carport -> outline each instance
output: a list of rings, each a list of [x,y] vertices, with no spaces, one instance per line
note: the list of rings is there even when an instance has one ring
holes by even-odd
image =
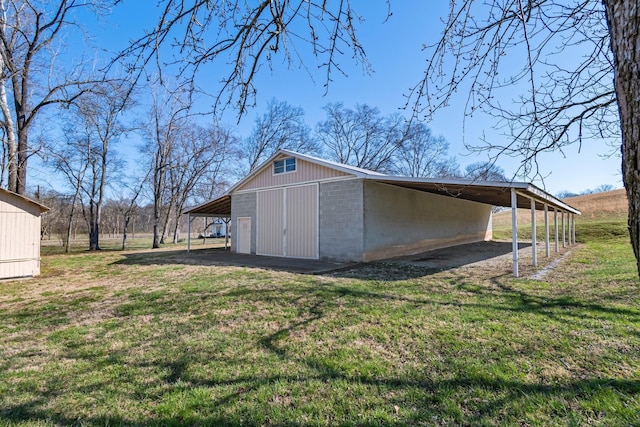
[[[188,209],[183,211],[183,214],[188,214],[188,228],[187,251],[191,251],[191,227],[193,219],[200,217],[220,218],[226,225],[227,232],[225,234],[225,249],[228,249],[229,237],[229,223],[231,219],[231,195],[225,195],[221,197]]]
[[[387,176],[370,178],[374,181],[411,189],[421,191],[469,200],[492,205],[511,208],[512,216],[512,232],[513,274],[515,278],[519,276],[519,263],[517,221],[517,208],[530,209],[532,230],[531,236],[532,248],[532,266],[537,266],[538,262],[536,230],[537,232],[536,215],[537,211],[544,211],[545,249],[545,256],[550,257],[550,234],[549,213],[553,209],[555,252],[559,252],[560,240],[563,247],[575,244],[575,214],[580,216],[581,212],[532,184],[520,182],[486,182],[451,180],[441,180]]]

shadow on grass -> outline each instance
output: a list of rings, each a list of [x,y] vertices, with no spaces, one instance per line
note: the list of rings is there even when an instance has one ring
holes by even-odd
[[[85,382],[61,372],[54,378],[39,377],[31,400],[14,403],[5,395],[0,401],[0,423],[44,422],[59,425],[91,425],[168,426],[189,425],[252,426],[267,425],[350,425],[373,426],[402,425],[479,425],[514,424],[526,418],[533,424],[544,424],[545,420],[529,418],[537,407],[549,407],[543,412],[559,424],[585,424],[588,420],[605,425],[638,425],[640,418],[636,409],[640,386],[636,375],[625,379],[607,374],[607,369],[577,374],[560,382],[538,381],[519,372],[512,375],[497,375],[488,368],[499,358],[508,363],[513,355],[478,351],[476,360],[467,356],[468,365],[448,366],[444,372],[431,368],[438,362],[426,359],[421,366],[402,366],[365,375],[356,364],[355,370],[342,369],[335,353],[320,358],[306,342],[292,344],[292,338],[326,326],[323,322],[342,316],[333,326],[337,335],[362,321],[360,309],[380,309],[382,323],[388,311],[406,309],[408,315],[438,307],[458,309],[462,312],[489,310],[491,317],[498,318],[504,313],[541,316],[540,325],[553,320],[556,325],[570,323],[569,330],[578,331],[593,329],[595,319],[620,320],[630,324],[640,321],[640,310],[584,300],[565,295],[557,296],[538,293],[498,276],[480,286],[465,275],[449,277],[458,296],[435,291],[425,295],[417,290],[403,292],[404,284],[363,285],[356,283],[327,283],[315,278],[300,284],[272,283],[265,289],[253,289],[248,285],[218,292],[155,294],[131,293],[128,301],[113,310],[123,322],[141,315],[158,315],[154,347],[166,347],[166,352],[147,360],[134,356],[141,352],[139,341],[113,351],[108,344],[102,353],[87,351],[75,343],[66,343],[56,357],[68,361],[83,360],[86,371],[145,371],[151,367],[162,373],[159,386],[151,387],[146,378],[122,376],[118,385],[105,381]],[[212,311],[224,298],[226,308],[230,300],[239,312],[257,307],[292,308],[296,315],[267,320],[278,324],[271,333],[246,331],[255,325],[242,325],[231,331],[238,344],[249,342],[253,350],[279,361],[271,371],[235,368],[225,375],[197,375],[192,367],[215,362],[227,370],[247,362],[239,356],[215,359],[212,353],[183,346],[172,325],[163,324],[167,314],[186,313],[196,324],[184,334],[217,327],[214,319],[198,319],[198,309],[185,312],[185,308],[205,301]],[[52,403],[66,394],[82,394],[96,397],[92,407],[75,408]],[[315,396],[308,383],[324,388],[323,394],[334,400],[304,410],[299,408],[310,397],[292,390],[304,390]],[[295,395],[293,403],[276,413],[277,397],[284,391]],[[139,403],[143,408],[129,414],[115,409],[124,401]],[[3,362],[2,371],[14,370],[25,376],[26,366],[14,366],[10,359]],[[181,400],[169,409],[158,407],[169,396],[179,396]],[[417,345],[412,339],[395,336],[396,345]],[[380,396],[386,396],[383,414],[373,412],[380,403]],[[626,416],[610,405],[612,401],[620,407],[629,406]],[[32,313],[58,320],[59,314]],[[477,350],[465,347],[459,358]],[[13,323],[11,316],[5,315],[1,323]],[[367,311],[366,322],[376,317]],[[445,363],[459,359],[454,353]],[[345,334],[338,343],[347,346]],[[437,337],[429,337],[433,345],[437,345]],[[394,414],[394,404],[399,407],[399,414]],[[21,379],[10,377],[15,385]],[[53,323],[39,320],[46,327]]]
[[[290,334],[324,317],[329,307],[321,301],[316,301],[308,308],[311,316],[259,339],[257,344],[289,364],[303,364],[307,369],[307,374],[240,375],[214,380],[195,378],[189,369],[191,364],[206,359],[206,354],[186,354],[158,364],[166,374],[163,379],[166,384],[158,391],[144,390],[144,384],[138,384],[139,390],[131,391],[128,383],[113,398],[112,405],[124,401],[145,401],[146,409],[139,414],[110,415],[75,415],[72,408],[51,409],[50,401],[68,393],[104,396],[107,388],[113,389],[113,384],[106,382],[93,382],[89,385],[71,384],[62,372],[58,378],[40,382],[38,396],[28,401],[0,406],[0,423],[44,422],[56,425],[83,426],[176,426],[188,425],[211,426],[245,426],[282,425],[286,426],[335,425],[385,426],[396,425],[493,425],[503,419],[508,424],[527,415],[526,407],[549,405],[551,415],[557,412],[555,422],[565,425],[568,413],[575,410],[575,424],[581,424],[579,406],[567,407],[568,402],[586,402],[593,407],[601,394],[611,393],[632,403],[640,393],[640,381],[633,379],[605,378],[593,377],[553,384],[538,383],[496,377],[481,371],[463,370],[447,378],[435,379],[417,371],[410,376],[398,376],[390,372],[385,375],[367,376],[346,373],[313,356],[301,357],[280,346]],[[387,419],[359,418],[360,413],[341,414],[332,420],[330,401],[327,412],[301,414],[315,419],[314,423],[287,419],[286,414],[271,414],[270,400],[247,406],[266,394],[277,395],[284,389],[297,389],[312,381],[329,389],[366,390],[374,396],[381,394],[393,396],[386,409],[390,415]],[[617,425],[636,425],[640,417],[631,407],[628,415],[616,419],[614,414],[603,411],[590,413],[591,421],[595,419],[606,426],[608,420]],[[157,411],[157,404],[165,395],[187,395],[181,405],[170,411]],[[87,357],[102,369],[119,368],[130,349],[126,349],[117,357],[107,359]],[[204,390],[217,390],[216,396],[207,400],[189,401],[189,392]],[[141,362],[129,369],[143,369],[153,364]],[[393,414],[393,404],[401,408],[397,415]],[[110,408],[106,406],[96,413],[108,413]],[[357,396],[356,404],[370,396]],[[77,358],[77,354],[70,352],[64,357]],[[306,396],[299,396],[303,402]]]

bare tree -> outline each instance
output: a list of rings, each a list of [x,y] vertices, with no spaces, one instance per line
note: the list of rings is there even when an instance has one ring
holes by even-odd
[[[244,142],[241,152],[242,159],[249,166],[245,172],[253,171],[259,164],[278,150],[283,148],[308,154],[317,153],[319,149],[316,141],[311,138],[310,129],[304,121],[304,110],[300,107],[295,107],[285,102],[273,99],[268,102],[266,113],[256,118],[252,133]]]
[[[73,193],[70,199],[70,206],[66,223],[66,231],[64,239],[65,252],[70,252],[71,248],[71,236],[76,214],[76,209],[80,200],[81,190],[84,183],[84,178],[90,163],[91,147],[91,140],[90,136],[80,130],[82,127],[76,128],[77,121],[72,121],[74,122],[64,130],[65,140],[62,146],[58,148],[51,147],[47,161],[55,171],[62,173],[67,183],[73,189]]]
[[[226,191],[232,183],[228,179],[233,173],[236,167],[232,159],[240,157],[239,150],[241,150],[240,139],[228,128],[218,123],[206,127],[209,134],[208,138],[213,146],[208,154],[209,158],[209,166],[204,172],[192,190],[190,196],[190,201],[194,203],[201,203],[211,199],[220,195]]]
[[[613,54],[614,84],[621,126],[622,142],[622,153],[623,161],[622,165],[623,181],[626,189],[629,206],[628,227],[639,274],[640,276],[640,160],[640,124],[638,119],[640,115],[640,106],[637,102],[640,98],[640,79],[638,73],[638,64],[640,64],[640,34],[638,30],[638,23],[640,11],[637,2],[629,0],[605,0],[606,14],[610,37],[610,44]]]
[[[148,170],[146,176],[143,178],[138,180],[137,184],[130,188],[131,194],[130,194],[128,203],[121,203],[126,206],[123,210],[122,242],[122,250],[125,251],[127,247],[127,243],[129,228],[131,221],[139,207],[138,206],[137,201],[142,192],[152,170]],[[121,200],[123,202],[127,199],[123,197]]]
[[[497,1],[465,0],[451,4],[443,36],[431,49],[430,57],[424,79],[412,89],[410,101],[418,114],[431,114],[436,110],[446,106],[456,91],[463,90],[467,92],[466,115],[481,111],[496,118],[498,126],[508,136],[503,145],[490,141],[469,148],[501,155],[518,156],[521,160],[521,172],[526,175],[540,174],[537,160],[540,153],[563,150],[571,144],[580,146],[589,138],[603,145],[603,153],[609,151],[606,145],[621,147],[623,179],[629,203],[628,223],[631,241],[640,275],[640,163],[638,159],[640,136],[639,114],[640,85],[637,72],[640,61],[637,2],[630,0],[580,0],[564,1],[550,0],[528,1],[519,0]],[[499,102],[501,92],[520,93],[515,106],[507,108]],[[513,70],[515,63],[520,69]]]
[[[325,151],[333,160],[346,164],[375,171],[385,172],[393,170],[394,164],[394,156],[398,148],[402,146],[405,136],[404,128],[405,124],[404,118],[398,114],[383,117],[377,108],[371,107],[365,104],[356,105],[355,109],[345,108],[342,103],[333,103],[326,106],[327,119],[319,123],[316,128],[317,139],[322,142]]]
[[[74,194],[70,220],[71,224],[75,210],[75,202],[80,198],[83,202],[83,211],[89,230],[89,250],[100,250],[99,243],[102,207],[104,202],[108,181],[114,182],[119,163],[112,147],[130,128],[121,121],[121,114],[131,106],[130,88],[126,82],[113,80],[93,87],[90,92],[86,92],[74,102],[74,109],[64,133],[67,137],[62,147],[51,149],[50,160],[55,169],[63,173],[74,190]]]
[[[152,88],[153,105],[150,112],[151,126],[146,136],[147,142],[143,149],[143,154],[147,155],[150,161],[152,195],[153,205],[153,239],[152,248],[159,248],[164,239],[173,207],[173,201],[171,196],[169,179],[177,143],[181,134],[188,125],[188,112],[191,104],[183,92],[179,90],[171,91],[160,84]]]
[[[171,192],[170,196],[173,215],[173,244],[179,241],[180,218],[195,189],[199,186],[210,186],[211,191],[215,188],[221,171],[229,155],[229,149],[236,148],[229,145],[235,141],[225,129],[219,129],[217,124],[213,124],[205,127],[196,125],[188,126],[187,131],[182,134],[177,142],[177,150],[173,151],[174,156],[169,174]]]
[[[159,62],[159,47],[174,44],[180,74],[191,80],[201,67],[212,61],[221,61],[232,64],[229,73],[221,79],[222,89],[216,96],[215,108],[231,105],[242,115],[254,104],[256,91],[254,79],[262,64],[285,61],[290,64],[298,63],[303,66],[298,49],[311,49],[311,53],[317,57],[325,73],[325,85],[328,85],[335,73],[345,74],[339,62],[346,52],[351,52],[352,58],[369,71],[368,62],[364,51],[357,38],[356,30],[361,19],[349,1],[331,2],[324,0],[274,0],[254,2],[235,0],[224,0],[213,2],[209,0],[164,0],[158,23],[119,55],[117,59],[125,60],[132,72],[140,77],[149,63]]]
[[[449,143],[442,137],[433,135],[430,128],[421,122],[415,122],[413,123],[407,123],[404,133],[404,140],[402,146],[398,148],[394,156],[394,171],[401,175],[416,177],[427,177],[431,178],[446,177],[454,177],[459,175],[459,168],[456,158],[448,156]]]
[[[487,181],[506,182],[510,180],[505,175],[504,170],[494,162],[490,161],[480,161],[482,162],[477,162],[467,165],[465,169],[465,178],[476,180]]]
[[[54,2],[39,0],[0,0],[0,109],[5,136],[8,170],[8,189],[23,195],[26,190],[27,162],[29,155],[29,131],[41,111],[50,105],[67,105],[75,100],[93,84],[95,80],[86,76],[80,67],[68,72],[68,65],[56,60],[56,42],[60,41],[66,30],[76,25],[72,14],[75,9],[95,9],[91,1],[81,0],[59,0]]]

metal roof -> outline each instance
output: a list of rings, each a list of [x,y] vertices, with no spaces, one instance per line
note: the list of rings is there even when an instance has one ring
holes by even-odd
[[[218,198],[188,209],[184,210],[182,214],[188,214],[192,216],[213,217],[231,217],[231,196],[227,194]]]
[[[223,196],[192,208],[187,209],[182,213],[194,216],[212,216],[231,217],[231,193],[272,163],[274,159],[283,154],[295,157],[347,173],[366,180],[445,196],[458,198],[496,206],[511,207],[511,189],[517,191],[517,208],[531,209],[531,200],[535,201],[536,209],[543,209],[545,205],[553,209],[580,215],[580,211],[534,185],[526,182],[499,182],[457,179],[442,179],[420,178],[385,175],[381,173],[321,159],[311,156],[283,149],[279,150],[251,173],[237,183]]]
[[[511,190],[515,188],[517,195],[517,208],[531,209],[531,198],[536,202],[536,209],[543,209],[545,204],[551,208],[580,215],[580,211],[532,184],[521,182],[496,182],[461,180],[444,180],[391,176],[367,178],[367,180],[445,196],[458,198],[496,206],[511,207]]]

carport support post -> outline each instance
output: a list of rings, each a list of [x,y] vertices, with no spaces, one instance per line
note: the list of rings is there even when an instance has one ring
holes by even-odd
[[[575,215],[576,214],[572,215],[573,219],[573,242],[575,245],[576,241],[576,220]]]
[[[568,241],[568,245],[571,246],[572,244],[572,220],[573,215],[568,213],[567,212],[568,230],[567,237]]]
[[[518,249],[517,226],[517,196],[516,191],[513,187],[511,190],[511,197],[512,219],[512,242],[513,264],[513,273],[514,277],[519,277],[518,266]]]
[[[531,199],[531,212],[532,242],[532,264],[534,267],[537,266],[537,240],[536,231],[537,233],[536,226],[536,203],[534,199]]]
[[[187,247],[187,252],[190,252],[191,240],[191,225],[192,219],[190,214],[188,214],[188,228]]]
[[[559,252],[559,238],[558,219],[558,213],[557,209],[554,208],[554,218],[555,238],[555,253]]]
[[[549,232],[548,213],[548,205],[544,203],[544,214],[545,236],[545,252],[547,259],[550,255]]]
[[[562,228],[562,247],[565,248],[566,246],[566,236],[565,217],[565,212],[561,212]]]
[[[228,218],[222,221],[225,223],[225,250],[229,249],[228,248],[229,238],[230,225],[231,218]]]

